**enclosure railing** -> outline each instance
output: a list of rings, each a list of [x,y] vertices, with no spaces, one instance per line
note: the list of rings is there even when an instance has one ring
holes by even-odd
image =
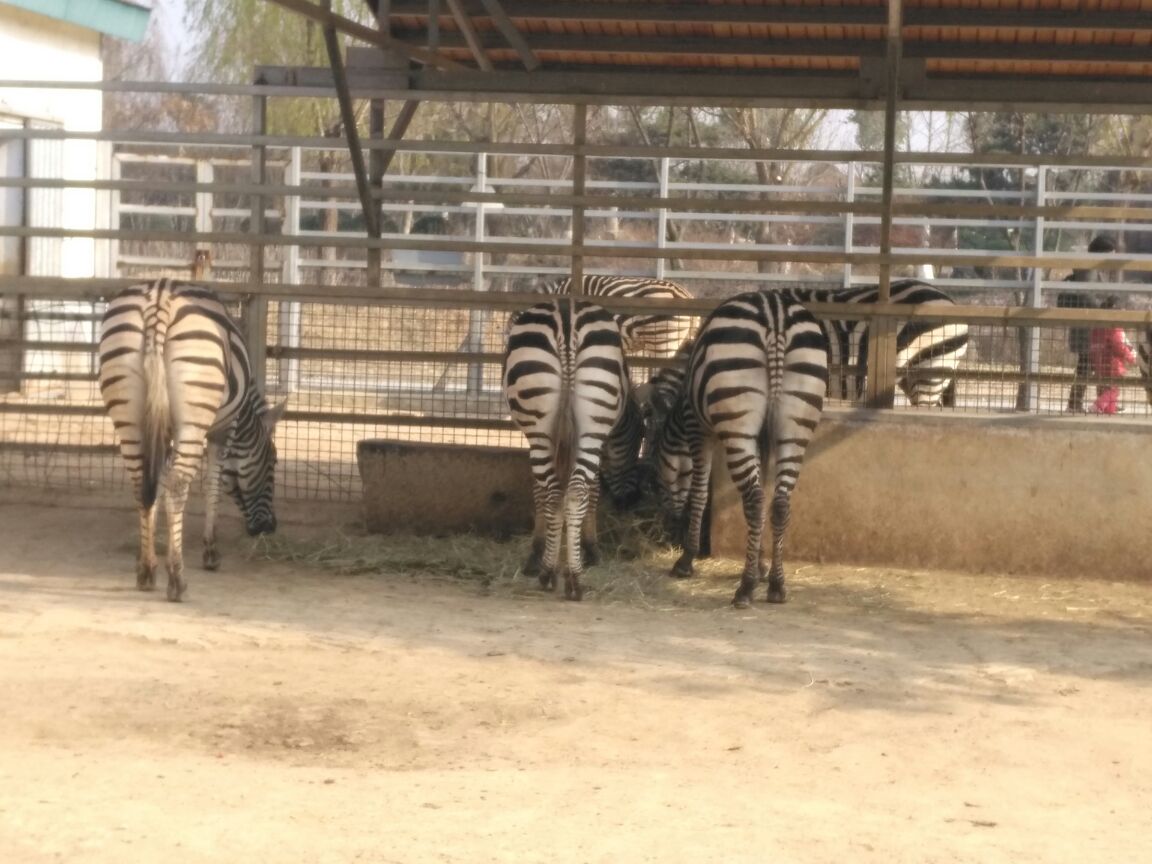
[[[370,137],[361,142],[370,153],[391,155],[391,167],[367,189],[381,235],[367,237],[360,193],[343,139],[265,134],[266,100],[332,94],[293,88],[156,85],[152,90],[243,99],[252,109],[250,134],[142,130],[76,131],[32,120],[0,129],[0,147],[21,151],[20,169],[0,176],[6,211],[23,217],[0,225],[0,417],[4,422],[3,472],[57,474],[71,482],[89,475],[58,455],[110,454],[111,439],[95,393],[93,345],[103,297],[131,281],[157,275],[186,275],[195,250],[209,250],[214,266],[208,282],[235,301],[269,389],[290,399],[283,441],[293,494],[344,495],[357,484],[348,444],[358,436],[392,435],[478,443],[513,442],[498,386],[504,315],[530,301],[542,280],[571,272],[662,276],[679,281],[699,297],[675,310],[700,315],[736,291],[776,286],[861,284],[889,264],[894,275],[929,277],[962,305],[944,312],[892,307],[852,308],[852,317],[886,322],[928,314],[968,321],[972,334],[951,413],[999,412],[1068,413],[1068,391],[1087,384],[1068,346],[1068,329],[1112,323],[1126,327],[1134,344],[1144,339],[1152,297],[1152,167],[1140,158],[897,153],[893,253],[880,255],[880,153],[842,150],[626,145],[601,141],[431,141]],[[1091,268],[1107,277],[1070,286],[1087,296],[1124,292],[1131,312],[1046,309],[1075,268]],[[1127,414],[1147,414],[1142,382],[1131,373],[1121,383]],[[1100,231],[1120,239],[1124,253],[1092,256],[1080,250]],[[866,374],[892,376],[896,360],[880,356]],[[832,403],[860,408],[860,394],[840,391]],[[79,163],[68,156],[71,143],[86,144]],[[660,361],[637,357],[637,374]],[[898,391],[896,409],[909,410]]]

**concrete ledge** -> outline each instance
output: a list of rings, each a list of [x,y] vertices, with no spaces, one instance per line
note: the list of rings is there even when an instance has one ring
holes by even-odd
[[[377,439],[360,441],[357,448],[358,467],[363,484],[365,522],[369,531],[383,532],[404,531],[439,534],[477,532],[502,538],[531,531],[533,508],[527,449],[404,442]]]
[[[1152,535],[1145,524],[1152,500],[1152,426],[1141,420],[986,416],[900,415],[830,412],[820,424],[794,496],[791,522],[785,542],[785,558],[898,566],[1132,579],[1152,579]],[[719,468],[712,538],[715,554],[744,557],[745,522],[733,487]]]

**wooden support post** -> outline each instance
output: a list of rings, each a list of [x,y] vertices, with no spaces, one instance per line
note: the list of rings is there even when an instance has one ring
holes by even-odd
[[[586,159],[583,149],[587,142],[587,104],[578,104],[573,106],[573,139],[577,150],[573,159],[573,195],[579,198],[586,194]],[[571,224],[571,245],[576,248],[583,247],[585,239],[585,211],[582,203],[575,203],[572,209]],[[574,253],[571,257],[571,274],[572,294],[583,295],[584,260],[583,253]]]
[[[253,289],[247,296],[242,313],[244,334],[253,376],[259,387],[266,393],[266,350],[268,335],[268,300],[261,289],[265,281],[264,243],[265,213],[265,197],[260,191],[251,196],[249,226],[252,239],[249,248],[249,285]],[[261,143],[252,147],[252,182],[261,188],[267,184],[267,157],[265,144]],[[253,96],[253,135],[264,136],[267,132],[267,96]]]
[[[892,204],[894,183],[896,119],[899,103],[900,70],[902,55],[902,0],[889,0],[888,8],[886,104],[885,110],[879,289],[878,300],[879,304],[887,304],[890,298]],[[869,329],[867,386],[867,403],[869,408],[889,408],[893,406],[895,395],[896,335],[896,322],[893,318],[880,317],[872,319]]]

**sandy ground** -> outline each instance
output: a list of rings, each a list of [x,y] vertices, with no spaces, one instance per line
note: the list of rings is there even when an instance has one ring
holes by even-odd
[[[177,606],[133,589],[134,515],[92,498],[25,503],[20,492],[5,490],[0,500],[0,857],[3,862],[571,862],[1136,862],[1149,860],[1152,838],[1152,584],[1079,583],[794,564],[790,604],[736,612],[727,606],[735,568],[721,564],[694,585],[596,594],[582,604],[566,603],[502,574],[487,584],[417,572],[341,574],[302,562],[259,560],[230,518],[224,534],[224,569],[212,575],[191,566],[188,602]],[[355,528],[347,512],[312,507],[282,516],[282,533],[308,537]],[[604,565],[590,573],[593,587],[613,573]]]

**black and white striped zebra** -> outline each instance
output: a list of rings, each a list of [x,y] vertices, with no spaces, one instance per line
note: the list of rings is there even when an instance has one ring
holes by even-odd
[[[634,355],[655,358],[671,358],[692,334],[695,322],[691,315],[680,315],[654,311],[635,313],[616,313],[616,319],[622,333],[626,351]],[[601,298],[671,300],[691,299],[692,294],[675,282],[648,277],[585,275],[582,282],[584,297]],[[543,285],[542,292],[550,294],[562,294],[570,292],[573,283],[570,276]]]
[[[937,406],[954,402],[954,372],[967,351],[969,337],[967,323],[958,321],[931,321],[910,318],[898,328],[896,338],[897,383],[913,406]],[[863,394],[865,376],[854,371],[864,369],[867,363],[869,328],[867,320],[821,320],[829,339],[830,367],[842,370],[839,380],[831,384],[831,396],[855,400]],[[878,302],[879,290],[875,285],[835,289],[811,289],[795,288],[779,289],[803,303],[872,304]],[[890,287],[890,302],[894,304],[954,305],[953,299],[942,290],[918,280],[907,279],[893,282]]]
[[[167,599],[179,601],[186,589],[182,552],[183,515],[190,484],[206,454],[206,507],[203,559],[205,569],[216,569],[219,563],[214,530],[220,485],[240,506],[249,534],[274,532],[273,473],[277,457],[271,433],[285,406],[270,407],[254,381],[244,340],[218,297],[206,287],[163,279],[130,287],[109,302],[103,321],[99,347],[101,393],[129,472],[139,510],[141,528],[136,587],[147,591],[155,586],[156,556],[154,546],[156,501],[163,486],[169,535]]]
[[[768,571],[768,602],[784,602],[786,597],[781,548],[790,513],[790,496],[797,483],[806,449],[821,416],[828,379],[828,340],[818,321],[797,300],[782,292],[752,292],[727,299],[708,316],[695,340],[676,400],[658,434],[653,455],[666,507],[679,514],[689,505],[683,553],[672,570],[674,576],[690,577],[699,548],[701,525],[708,493],[713,449],[722,446],[728,472],[741,495],[747,526],[747,553],[741,580],[733,601],[738,608],[749,605],[762,569],[760,560],[764,526],[764,484],[770,475],[774,489],[770,507],[773,538],[771,565]]]
[[[504,367],[504,387],[512,417],[528,440],[533,483],[535,518],[532,552],[524,571],[538,574],[542,588],[555,588],[562,539],[566,539],[565,597],[581,600],[584,563],[596,561],[596,516],[602,463],[608,487],[613,494],[634,494],[639,488],[622,479],[635,475],[642,430],[638,409],[633,401],[621,333],[611,313],[589,301],[558,299],[540,303],[511,317]]]

